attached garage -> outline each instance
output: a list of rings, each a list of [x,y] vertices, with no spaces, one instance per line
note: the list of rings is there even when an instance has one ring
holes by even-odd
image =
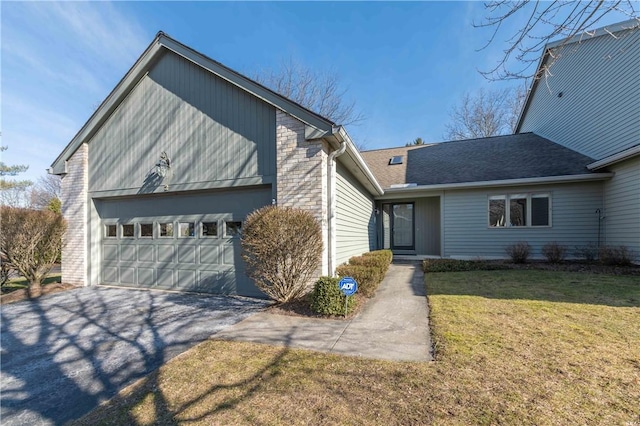
[[[257,188],[211,191],[197,194],[168,196],[156,195],[115,199],[93,200],[101,222],[102,234],[99,279],[102,284],[119,286],[203,292],[221,294],[240,294],[246,296],[265,297],[246,275],[241,257],[240,237],[243,221],[251,211],[271,203],[271,186]]]

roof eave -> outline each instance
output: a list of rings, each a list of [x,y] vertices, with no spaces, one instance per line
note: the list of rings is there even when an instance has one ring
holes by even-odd
[[[150,69],[165,49],[173,52],[192,62],[234,85],[239,87],[266,102],[288,113],[306,124],[310,128],[305,131],[315,137],[330,134],[335,126],[333,122],[280,95],[171,38],[160,31],[151,43],[125,75],[100,105],[51,165],[50,174],[66,174],[66,162],[78,148],[81,144],[89,140]]]
[[[308,125],[325,132],[330,132],[335,125],[332,121],[308,109],[235,71],[183,44],[165,34],[162,34],[160,40],[163,46],[181,56],[206,69],[219,77],[236,86],[252,94],[265,102],[286,112]]]
[[[362,177],[358,175],[356,177],[364,186],[372,192],[374,196],[380,196],[384,194],[384,191],[371,171],[366,163],[349,135],[346,131],[343,126],[334,127],[334,132],[340,139],[346,143],[346,151],[345,153],[362,173]],[[342,159],[342,156],[337,159]]]
[[[437,191],[459,189],[469,189],[487,187],[502,187],[513,186],[536,185],[564,183],[607,180],[613,177],[615,173],[590,173],[588,174],[553,176],[514,179],[470,182],[424,185],[402,188],[389,188],[385,190],[384,198],[390,198],[400,195],[407,195],[414,192],[422,192]]]
[[[607,157],[587,165],[588,170],[598,170],[606,167],[626,160],[640,155],[640,144],[630,148]]]
[[[163,33],[159,33],[156,37],[134,64],[109,94],[51,165],[51,174],[62,174],[66,173],[66,162],[78,148],[83,143],[89,139],[100,126],[111,114],[146,73],[149,67],[161,52],[162,47],[159,41]]]

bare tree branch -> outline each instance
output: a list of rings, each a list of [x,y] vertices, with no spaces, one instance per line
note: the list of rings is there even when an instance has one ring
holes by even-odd
[[[52,202],[55,203],[60,200],[61,192],[61,180],[59,176],[48,174],[40,178],[32,188],[30,192],[30,207],[40,210],[51,208]]]
[[[599,24],[604,17],[613,13],[617,13],[640,22],[640,2],[629,0],[603,1],[605,0],[575,1],[558,0],[549,2],[526,0],[513,1],[498,0],[485,3],[486,16],[482,22],[474,24],[475,27],[488,27],[493,29],[490,37],[483,49],[496,42],[504,24],[523,16],[526,23],[505,39],[506,46],[500,59],[493,68],[479,71],[486,79],[493,80],[539,78],[549,75],[549,69],[558,57],[545,64],[545,68],[537,76],[535,68],[548,42],[558,39],[568,40],[576,36],[591,35],[589,31]],[[512,59],[516,60],[517,64],[513,63]]]
[[[482,89],[473,95],[465,94],[459,104],[450,111],[451,122],[445,126],[446,130],[444,137],[449,140],[456,140],[488,137],[513,133],[515,130],[520,112],[524,103],[526,91],[523,87],[488,91]]]
[[[339,124],[343,125],[358,124],[364,120],[363,114],[357,111],[354,102],[349,103],[344,99],[348,89],[342,87],[338,76],[334,73],[315,70],[308,68],[290,58],[288,62],[283,61],[278,70],[265,70],[255,76],[255,80],[306,108]]]

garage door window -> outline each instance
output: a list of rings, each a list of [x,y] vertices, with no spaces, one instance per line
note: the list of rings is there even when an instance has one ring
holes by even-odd
[[[122,227],[122,237],[125,238],[134,238],[134,224],[123,224]]]
[[[242,222],[238,221],[227,221],[229,222],[225,222],[225,236],[228,237],[240,237],[241,232]]]
[[[105,225],[105,234],[106,238],[116,238],[117,236],[117,225],[115,224],[109,224]]]
[[[201,225],[201,236],[205,238],[213,237],[217,237],[217,222],[202,222]]]
[[[159,226],[160,230],[160,234],[159,234],[161,238],[172,238],[174,235],[174,224],[172,223],[160,223]]]
[[[195,226],[193,222],[180,222],[179,225],[179,237],[194,237],[195,235]]]
[[[143,238],[152,238],[153,236],[153,224],[151,223],[141,223],[140,226],[140,237]]]

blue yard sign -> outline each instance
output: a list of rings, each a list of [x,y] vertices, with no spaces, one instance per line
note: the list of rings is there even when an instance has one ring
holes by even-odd
[[[357,283],[355,279],[351,277],[345,277],[340,280],[339,284],[339,288],[345,295],[346,296],[350,296],[356,293],[357,289]]]

